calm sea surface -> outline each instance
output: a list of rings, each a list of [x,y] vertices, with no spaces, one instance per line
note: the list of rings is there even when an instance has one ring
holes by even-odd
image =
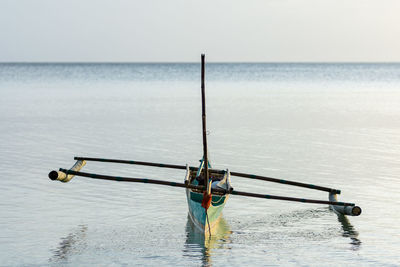
[[[206,74],[209,149],[213,167],[300,181],[341,189],[340,201],[356,202],[364,212],[358,217],[340,217],[323,205],[295,203],[232,196],[226,205],[217,235],[208,239],[196,232],[188,219],[186,198],[183,189],[151,185],[92,180],[78,177],[66,184],[49,180],[47,176],[49,170],[72,167],[74,155],[196,165],[202,156],[200,84],[200,64],[0,64],[0,266],[77,265],[115,266],[134,265],[167,266],[400,266],[400,64],[208,64]],[[83,170],[96,173],[158,179],[180,182],[184,180],[185,171],[102,163],[88,162]],[[243,191],[327,200],[328,193],[232,177],[233,188]]]

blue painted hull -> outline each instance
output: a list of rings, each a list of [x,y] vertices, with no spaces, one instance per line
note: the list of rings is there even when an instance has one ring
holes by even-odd
[[[229,197],[229,194],[220,195],[216,194],[212,195],[211,204],[207,211],[202,207],[203,192],[186,188],[186,193],[189,211],[189,216],[196,228],[205,233],[213,230],[218,222],[222,214],[222,211]],[[230,180],[230,173],[228,169],[223,173],[215,173],[211,171],[209,176],[212,181],[211,188],[225,189],[228,193],[231,189]],[[203,171],[204,163],[203,158],[196,173],[192,173],[187,165],[186,171],[185,184],[191,184],[195,186],[199,186],[199,180],[196,179],[201,176],[201,172]],[[208,165],[211,168],[210,162]]]
[[[229,195],[220,196],[216,195],[212,196],[211,204],[207,211],[210,226],[208,227],[205,209],[201,205],[203,197],[202,193],[193,192],[192,190],[186,189],[187,200],[188,204],[189,212],[189,216],[196,227],[199,230],[205,233],[209,233],[209,227],[211,230],[214,229],[220,218],[224,207],[229,197]]]

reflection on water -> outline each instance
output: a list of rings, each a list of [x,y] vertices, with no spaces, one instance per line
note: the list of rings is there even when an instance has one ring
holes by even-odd
[[[351,240],[350,244],[352,245],[352,250],[356,250],[360,249],[361,243],[362,243],[358,238],[359,233],[355,230],[354,226],[352,225],[347,217],[347,216],[341,214],[337,214],[338,218],[338,221],[341,223],[343,231],[343,237],[349,237]]]
[[[190,257],[198,257],[201,261],[203,266],[212,266],[212,256],[216,250],[223,249],[228,249],[227,244],[231,243],[230,237],[232,232],[228,224],[225,219],[221,216],[216,226],[212,230],[212,235],[206,235],[202,232],[197,229],[193,223],[188,214],[186,228],[185,230],[186,234],[186,239],[184,251],[184,255]]]
[[[76,252],[77,248],[82,246],[82,244],[84,248],[84,241],[86,237],[87,227],[86,225],[79,225],[77,230],[75,232],[68,234],[68,236],[61,238],[61,241],[57,249],[53,250],[53,257],[49,259],[49,262],[53,262],[64,261],[68,260],[68,257],[75,252]]]

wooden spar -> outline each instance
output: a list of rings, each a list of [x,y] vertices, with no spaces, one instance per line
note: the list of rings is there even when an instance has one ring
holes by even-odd
[[[172,182],[160,180],[151,179],[143,178],[137,178],[105,175],[80,172],[60,168],[60,172],[64,172],[67,176],[68,175],[80,176],[89,178],[107,180],[125,182],[133,182],[155,184],[170,186],[174,187],[189,188],[203,191],[207,188],[204,186],[196,186],[189,184]],[[234,190],[212,189],[211,192],[216,193],[228,194],[259,198],[268,199],[272,199],[288,201],[297,202],[317,204],[324,204],[338,206],[355,206],[355,203],[340,202],[332,201],[328,201],[309,199],[297,198],[271,195],[243,192]]]
[[[300,187],[318,190],[336,194],[340,194],[341,192],[340,190],[336,189],[309,184],[292,181],[281,179],[269,177],[250,174],[241,173],[237,172],[230,172],[231,175],[246,178],[260,180],[277,183]],[[74,157],[75,160],[80,160],[93,161],[113,163],[130,164],[141,165],[146,166],[166,168],[179,169],[185,170],[187,166],[170,164],[157,163],[138,161],[129,160],[109,159],[98,158],[82,157]],[[214,169],[210,169],[209,171],[217,172],[222,173],[225,171]],[[199,169],[196,167],[192,167],[191,165],[190,170],[196,171]]]
[[[109,180],[113,181],[132,182],[144,183],[155,184],[170,186],[195,189],[203,191],[205,190],[205,186],[196,186],[189,184],[179,183],[160,180],[151,179],[143,178],[121,177],[122,176],[113,176],[97,174],[82,172],[78,172],[71,170],[64,169],[60,168],[59,171],[69,175],[70,174],[76,176],[80,176],[95,179]],[[220,190],[223,191],[225,190]]]
[[[157,163],[138,161],[131,160],[111,159],[100,158],[86,157],[74,157],[75,160],[81,160],[92,161],[110,163],[116,163],[127,164],[140,165],[154,167],[168,168],[175,169],[180,169],[185,170],[187,166],[181,165],[169,164]],[[190,170],[196,170],[199,168],[195,167],[190,167]]]
[[[205,91],[205,56],[203,53],[201,56],[201,84],[202,106],[202,124],[203,146],[203,156],[205,164],[204,165],[204,179],[207,189],[208,196],[211,192],[211,187],[209,182],[208,161],[208,153],[207,142],[206,121],[206,112]]]
[[[229,172],[232,174],[230,175],[246,178],[261,180],[271,182],[284,184],[312,189],[328,192],[338,194],[342,193],[341,192],[340,190],[319,186],[311,184],[307,184],[293,181],[286,180],[275,178],[263,176],[248,174],[236,172]]]
[[[305,203],[320,204],[334,205],[341,206],[355,206],[355,204],[353,203],[342,202],[338,202],[319,200],[310,199],[298,198],[281,196],[271,195],[252,193],[233,190],[231,193],[233,195],[239,195],[243,196],[259,198],[268,199],[272,199],[288,201],[299,202]]]

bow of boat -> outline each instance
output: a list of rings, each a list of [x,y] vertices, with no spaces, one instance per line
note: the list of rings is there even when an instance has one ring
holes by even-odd
[[[211,184],[211,189],[219,189],[219,192],[212,192],[210,205],[207,210],[202,205],[204,196],[204,192],[198,189],[186,188],[186,193],[189,211],[189,216],[196,228],[202,232],[207,233],[215,228],[221,216],[224,207],[229,197],[229,193],[231,189],[231,183],[229,170],[224,171],[223,173],[210,170],[209,172]],[[204,184],[202,173],[203,167],[202,169],[203,161],[197,171],[193,171],[188,168],[186,169],[185,184],[190,184],[195,186]],[[207,215],[208,217],[208,223],[207,220]]]

